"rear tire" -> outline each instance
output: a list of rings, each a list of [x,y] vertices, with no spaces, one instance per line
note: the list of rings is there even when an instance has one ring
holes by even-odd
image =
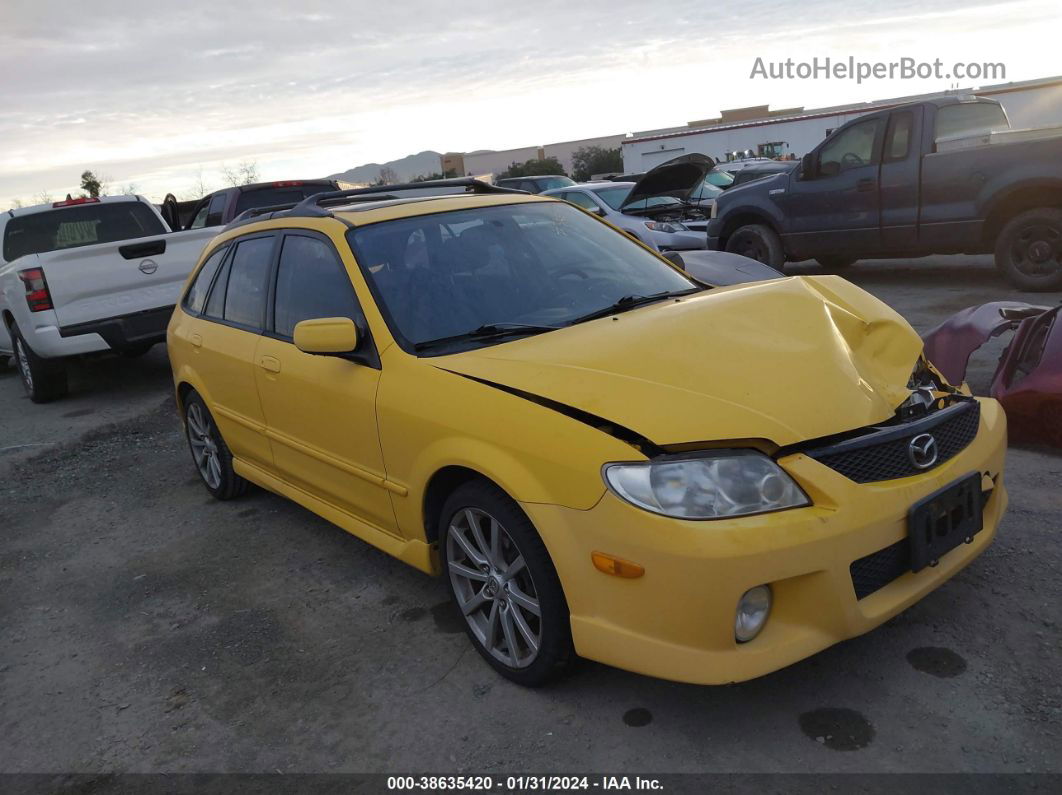
[[[190,391],[184,401],[184,419],[186,434],[193,460],[204,484],[211,495],[220,500],[229,500],[245,494],[249,487],[249,482],[235,473],[232,463],[233,457],[204,401],[196,391]]]
[[[65,365],[61,359],[45,359],[35,353],[22,336],[17,324],[13,324],[10,330],[15,364],[28,397],[35,403],[46,403],[65,396],[68,392],[68,383]]]
[[[748,257],[775,268],[781,270],[785,262],[785,255],[782,241],[778,233],[768,226],[761,224],[751,224],[740,227],[731,234],[727,240],[726,251]]]
[[[439,518],[440,555],[453,606],[476,650],[499,674],[518,684],[534,688],[543,685],[564,674],[574,657],[569,611],[560,581],[543,542],[529,519],[510,497],[490,482],[474,481],[462,485],[447,499]]]
[[[816,262],[826,270],[838,270],[850,267],[856,262],[856,258],[851,258],[840,256],[823,256],[815,258]]]
[[[1050,208],[1036,208],[1018,214],[1003,227],[996,240],[995,253],[995,265],[1013,285],[1023,291],[1038,292],[1062,290],[1062,210]]]

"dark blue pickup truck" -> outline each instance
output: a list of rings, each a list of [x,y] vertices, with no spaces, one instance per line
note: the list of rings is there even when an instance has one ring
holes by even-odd
[[[744,254],[778,268],[787,262],[814,258],[827,267],[838,269],[861,258],[915,257],[933,254],[994,253],[998,268],[1018,288],[1031,291],[1062,290],[1062,130],[1012,130],[1001,104],[985,98],[945,97],[866,114],[837,129],[793,169],[728,189],[718,199],[708,230],[708,248]]]

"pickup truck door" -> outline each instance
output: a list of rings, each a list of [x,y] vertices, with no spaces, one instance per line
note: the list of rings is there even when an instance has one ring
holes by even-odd
[[[923,114],[921,106],[892,112],[889,116],[882,153],[879,183],[879,191],[881,207],[881,241],[884,249],[891,251],[915,248],[917,244],[920,196],[920,174],[921,166],[920,145]]]
[[[217,233],[213,230],[163,234],[122,241],[77,247],[41,254],[39,261],[44,270],[60,325],[64,327],[173,306],[179,297],[181,289],[208,241]]]
[[[795,252],[806,252],[810,256],[840,252],[869,253],[880,248],[880,208],[878,187],[881,143],[884,125],[884,117],[876,116],[844,127],[824,142],[813,154],[816,172],[810,176],[802,172],[794,175],[790,182],[789,194],[783,202],[788,219],[787,244]]]

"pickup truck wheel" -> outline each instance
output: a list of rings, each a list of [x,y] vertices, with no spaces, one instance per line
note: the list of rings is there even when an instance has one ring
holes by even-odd
[[[836,270],[849,267],[856,262],[856,258],[849,258],[841,256],[824,256],[815,258],[817,263],[824,268],[828,270]]]
[[[760,224],[752,224],[740,227],[729,236],[726,246],[726,251],[752,258],[777,269],[784,267],[785,257],[782,241],[779,235],[770,227]]]
[[[1020,213],[1005,225],[997,238],[995,250],[995,261],[998,268],[1012,284],[1022,290],[1031,292],[1054,291],[1062,289],[1062,210],[1047,208],[1037,208]]]
[[[510,497],[489,482],[475,481],[460,486],[446,502],[440,514],[439,550],[454,609],[476,650],[499,674],[523,686],[537,687],[564,673],[574,656],[569,611],[556,570],[541,539],[528,517]]]
[[[11,334],[13,344],[14,360],[27,395],[34,403],[46,403],[65,396],[68,391],[67,371],[61,360],[48,360],[37,355],[26,342],[20,332],[17,325],[12,325]]]
[[[204,401],[196,392],[191,391],[184,400],[184,415],[186,434],[193,461],[208,491],[218,500],[228,500],[242,495],[248,490],[249,482],[235,473],[232,463],[233,457]]]

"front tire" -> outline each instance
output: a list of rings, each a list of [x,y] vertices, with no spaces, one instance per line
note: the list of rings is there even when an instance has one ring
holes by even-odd
[[[995,262],[997,267],[1014,286],[1024,291],[1037,292],[1062,290],[1062,210],[1050,208],[1038,208],[1019,213],[1004,226],[997,237],[995,249]]]
[[[727,240],[726,251],[754,259],[777,269],[781,270],[785,262],[785,255],[782,241],[778,233],[768,226],[761,224],[751,224],[740,227],[731,234]]]
[[[521,685],[537,688],[564,673],[574,656],[568,608],[557,573],[542,540],[529,519],[509,496],[489,482],[473,481],[458,488],[446,502],[440,516],[439,538],[444,573],[454,606],[476,651],[501,675]]]
[[[191,391],[184,401],[184,416],[186,435],[193,460],[204,484],[211,495],[220,500],[229,500],[244,494],[250,483],[235,473],[233,466],[233,457],[204,401],[197,392]]]
[[[15,364],[28,397],[35,403],[46,403],[65,396],[68,392],[68,383],[66,370],[62,360],[46,359],[39,356],[32,350],[21,334],[17,324],[13,324],[10,330]]]

